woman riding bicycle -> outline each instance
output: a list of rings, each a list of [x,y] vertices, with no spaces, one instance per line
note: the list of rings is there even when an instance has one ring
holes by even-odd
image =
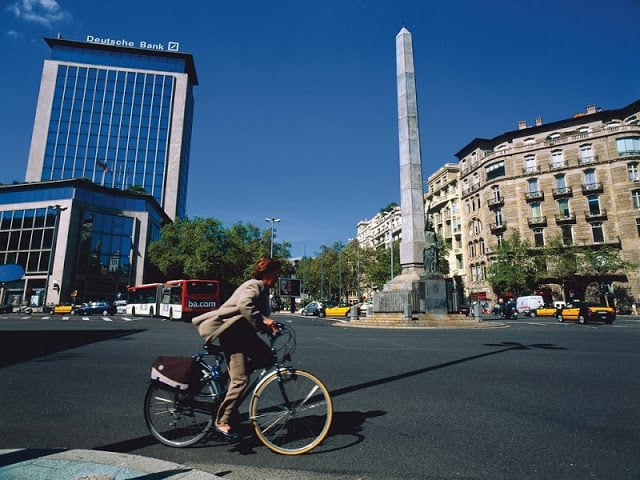
[[[273,319],[269,318],[269,289],[276,285],[280,268],[280,262],[266,256],[260,258],[253,269],[252,278],[239,286],[227,301],[223,303],[219,309],[195,317],[192,322],[197,328],[199,333],[208,343],[218,338],[227,361],[230,379],[228,391],[218,410],[215,422],[216,431],[228,441],[235,441],[240,438],[234,429],[238,422],[238,402],[242,393],[249,383],[249,376],[252,371],[269,366],[272,362],[273,358],[270,348],[257,335],[258,331],[277,333],[278,329]]]

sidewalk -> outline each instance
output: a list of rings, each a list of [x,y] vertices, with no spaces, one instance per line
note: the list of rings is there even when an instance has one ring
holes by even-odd
[[[189,480],[222,480],[218,476],[193,469],[187,466],[152,458],[126,454],[93,450],[18,449],[14,450],[0,450],[0,478],[4,480],[122,480],[136,479]]]

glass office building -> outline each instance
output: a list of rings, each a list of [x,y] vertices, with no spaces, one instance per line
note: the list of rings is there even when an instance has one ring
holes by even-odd
[[[25,269],[25,276],[21,280],[2,285],[2,302],[17,305],[25,301],[36,307],[41,307],[45,303],[80,303],[92,300],[112,300],[126,297],[127,286],[145,282],[146,254],[147,244],[160,237],[161,226],[171,222],[152,196],[100,186],[86,179],[75,179],[0,186],[0,264],[19,264]]]
[[[185,216],[191,133],[194,103],[192,88],[198,83],[192,56],[182,53],[46,38],[46,42],[51,48],[51,57],[44,64],[26,176],[26,182],[87,178],[100,185],[123,190],[139,186],[155,198],[172,220]]]
[[[172,51],[46,38],[52,54],[44,63],[24,184],[0,185],[0,263],[21,265],[26,272],[22,279],[0,285],[0,303],[28,303],[35,307],[60,303],[80,303],[95,300],[111,301],[126,296],[127,286],[159,280],[147,260],[147,245],[160,237],[162,226],[185,215],[191,134],[194,103],[192,88],[198,84],[192,56],[178,52],[174,42]]]

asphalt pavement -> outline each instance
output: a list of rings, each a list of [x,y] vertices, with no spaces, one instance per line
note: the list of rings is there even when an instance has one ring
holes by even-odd
[[[0,480],[126,480],[130,479],[165,480],[214,480],[223,478],[213,474],[201,471],[188,466],[149,457],[96,450],[72,449],[0,449]],[[489,316],[484,316],[483,320],[494,319]]]

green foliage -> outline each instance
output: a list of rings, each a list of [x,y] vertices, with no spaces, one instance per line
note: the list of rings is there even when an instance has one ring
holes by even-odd
[[[535,288],[538,278],[538,263],[531,254],[531,246],[527,239],[522,239],[518,230],[511,230],[510,237],[504,238],[496,253],[496,257],[487,270],[487,279],[496,293],[501,294],[511,292],[518,295],[524,292],[530,292]]]
[[[385,213],[393,211],[394,209],[398,207],[397,203],[393,202],[391,202],[385,207],[380,209],[379,213]]]
[[[238,285],[250,277],[254,264],[260,256],[270,254],[270,230],[263,231],[254,225],[238,223],[226,229],[219,220],[212,218],[195,218],[193,219],[180,219],[163,227],[161,238],[151,243],[148,250],[149,259],[167,279],[174,278],[211,278],[221,280],[225,286],[225,290]],[[280,258],[289,258],[290,243],[285,242],[278,244],[274,243],[274,256]],[[288,273],[290,267],[284,262],[283,273]]]

